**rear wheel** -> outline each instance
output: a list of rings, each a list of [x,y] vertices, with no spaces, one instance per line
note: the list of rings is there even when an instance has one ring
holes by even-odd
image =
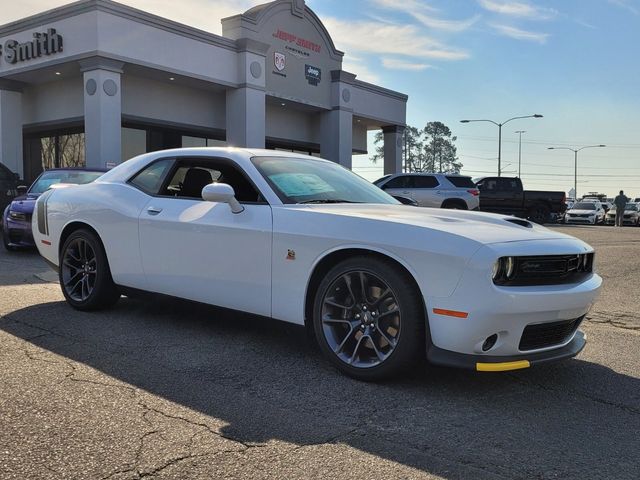
[[[117,286],[113,282],[105,251],[99,238],[92,231],[81,229],[72,233],[67,239],[62,247],[60,257],[59,280],[64,295],[68,303],[76,309],[86,311],[103,309],[111,306],[116,303],[120,296]]]
[[[425,351],[425,318],[419,291],[405,273],[390,262],[363,256],[359,256],[341,262],[330,270],[320,284],[314,302],[313,328],[320,347],[324,355],[342,372],[358,380],[375,381],[402,374],[418,362]]]
[[[530,211],[529,215],[529,219],[534,222],[539,224],[543,224],[548,221],[550,211],[546,206],[542,205],[538,205],[533,207]]]
[[[444,202],[443,203],[441,207],[441,208],[448,209],[453,209],[468,210],[468,208],[465,202],[456,200],[448,200]]]

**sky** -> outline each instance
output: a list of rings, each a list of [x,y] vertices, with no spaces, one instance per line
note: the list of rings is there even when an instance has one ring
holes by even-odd
[[[526,188],[569,191],[573,186],[574,154],[568,150],[548,150],[549,146],[574,148],[603,144],[608,147],[585,149],[578,154],[578,195],[595,191],[614,195],[622,188],[629,196],[640,197],[640,0],[307,0],[307,4],[322,19],[337,47],[345,52],[343,69],[357,74],[357,78],[408,94],[407,123],[420,128],[430,121],[444,121],[457,137],[456,144],[464,173],[475,177],[497,173],[498,127],[486,122],[462,124],[460,119],[489,119],[499,123],[515,116],[542,114],[544,118],[515,120],[503,126],[502,161],[503,176],[518,174],[518,130],[523,130],[521,176]],[[121,2],[213,33],[221,33],[220,19],[264,2],[260,0],[129,0]],[[1,24],[69,2],[56,0],[24,0],[5,4],[0,11]],[[382,165],[373,165],[366,156],[354,157],[354,171],[371,180],[382,176]]]

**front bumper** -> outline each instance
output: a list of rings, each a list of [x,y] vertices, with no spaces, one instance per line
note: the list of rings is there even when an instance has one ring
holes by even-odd
[[[431,345],[427,353],[427,357],[430,363],[435,365],[490,372],[515,370],[527,368],[536,365],[563,360],[574,357],[583,349],[586,343],[584,332],[578,331],[571,342],[561,348],[535,353],[526,353],[510,356],[477,355],[463,354],[446,350]]]
[[[499,363],[532,359],[536,361],[548,354],[554,359],[557,352],[567,352],[567,345],[574,345],[578,323],[589,311],[598,296],[603,280],[595,273],[576,283],[554,285],[514,286],[495,286],[491,279],[491,266],[497,257],[506,256],[562,255],[586,253],[593,250],[577,239],[560,239],[537,242],[513,242],[486,246],[480,249],[470,261],[454,292],[448,297],[425,297],[430,335],[428,348],[437,363],[439,358],[443,358],[440,365],[453,355],[470,356],[477,359],[470,363]],[[546,337],[539,343],[529,343],[533,331],[543,331],[542,335],[576,321],[576,329],[567,330],[564,335]],[[483,349],[484,342],[494,335],[498,338],[488,349]],[[443,355],[439,351],[449,351],[452,355]]]
[[[33,247],[35,244],[32,233],[31,222],[15,221],[8,218],[4,220],[3,229],[3,234],[8,242],[9,246],[16,247]]]
[[[570,223],[581,224],[587,224],[592,225],[596,224],[598,220],[597,217],[586,218],[578,217],[572,217],[566,216],[565,219],[565,223],[570,224]]]
[[[637,219],[633,218],[624,218],[623,221],[623,225],[629,225],[633,226],[637,225],[638,221]],[[609,225],[615,225],[615,217],[611,218],[607,218],[606,220],[606,224]]]

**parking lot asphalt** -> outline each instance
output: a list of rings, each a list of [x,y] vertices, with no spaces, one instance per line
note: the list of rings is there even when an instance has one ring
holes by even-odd
[[[311,347],[302,328],[260,318],[170,299],[122,299],[113,311],[87,314],[74,311],[65,304],[54,275],[35,252],[0,252],[0,479],[105,479],[170,478],[174,479],[361,478],[526,479],[636,479],[640,477],[640,319],[637,291],[640,283],[640,229],[605,227],[554,227],[583,239],[596,247],[598,272],[606,279],[603,293],[583,325],[589,343],[577,359],[516,372],[484,374],[429,367],[416,369],[409,377],[384,384],[363,384],[340,375]]]

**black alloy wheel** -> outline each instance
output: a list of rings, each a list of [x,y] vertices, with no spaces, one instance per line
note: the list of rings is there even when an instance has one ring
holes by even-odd
[[[362,380],[375,381],[402,373],[417,362],[425,350],[425,318],[420,294],[414,284],[403,271],[388,261],[362,256],[343,261],[330,270],[319,286],[314,305],[314,331],[321,349],[327,358],[340,370],[350,376]]]
[[[92,231],[81,229],[73,232],[66,240],[61,250],[60,257],[59,280],[64,295],[68,303],[73,307],[79,310],[96,310],[112,306],[120,298],[120,293],[112,278],[104,248],[100,240]]]

